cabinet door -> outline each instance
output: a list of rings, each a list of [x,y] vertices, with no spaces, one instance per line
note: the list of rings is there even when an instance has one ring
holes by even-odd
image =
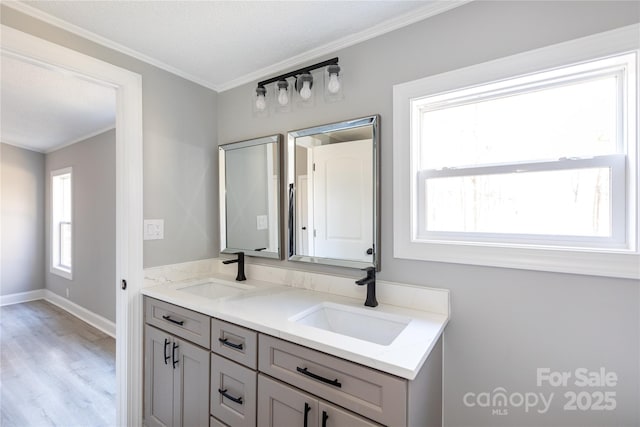
[[[174,407],[173,403],[174,387],[174,373],[171,362],[171,348],[173,341],[172,336],[145,324],[144,371],[145,379],[144,404],[145,422],[148,427],[172,426],[174,418]],[[170,357],[165,360],[165,356]]]
[[[209,388],[210,364],[209,351],[196,346],[185,341],[174,338],[177,347],[173,350],[176,356],[174,384],[175,399],[174,404],[174,426],[189,427],[200,427],[209,425]]]
[[[263,375],[259,375],[258,384],[258,427],[318,427],[318,401],[314,398],[291,387],[285,385],[269,378]]]
[[[320,400],[319,405],[319,422],[321,427],[380,427],[381,425],[366,419]]]

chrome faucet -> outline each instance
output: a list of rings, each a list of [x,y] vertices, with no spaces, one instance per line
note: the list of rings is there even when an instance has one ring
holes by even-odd
[[[358,285],[367,285],[367,293],[366,300],[364,305],[370,307],[376,307],[378,304],[376,297],[375,283],[376,279],[376,267],[368,267],[362,270],[367,271],[367,276],[354,282]]]
[[[238,256],[236,257],[238,258],[222,261],[223,264],[227,264],[238,263],[238,268],[237,272],[236,281],[242,281],[246,280],[246,277],[244,271],[244,252],[240,251],[233,254]]]

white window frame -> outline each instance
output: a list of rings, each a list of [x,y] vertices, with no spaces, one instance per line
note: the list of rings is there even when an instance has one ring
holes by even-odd
[[[626,227],[622,240],[618,230],[614,230],[614,243],[595,249],[576,244],[570,247],[544,245],[544,242],[526,241],[520,242],[488,241],[476,242],[454,238],[450,233],[439,240],[433,236],[427,241],[416,237],[417,179],[417,159],[412,157],[412,147],[417,135],[412,132],[412,125],[415,121],[411,106],[414,100],[524,76],[625,53],[635,53],[635,68],[637,72],[640,53],[640,23],[630,26],[539,49],[394,86],[393,91],[394,128],[393,133],[394,245],[394,257],[398,258],[582,274],[640,279],[639,226],[638,168],[640,164],[637,123],[638,105],[638,71],[633,81],[627,82],[632,98],[625,100],[629,112],[628,117],[637,118],[621,125],[625,133],[627,162],[625,183],[627,191],[624,201],[614,199],[613,203],[625,203]],[[611,163],[615,182],[620,181],[620,157],[603,156],[595,159],[566,159],[567,162]],[[454,170],[433,173],[455,174]],[[550,165],[537,165],[544,168]]]
[[[74,253],[74,247],[73,243],[74,237],[73,204],[74,193],[73,188],[73,176],[72,167],[61,168],[50,172],[50,193],[51,194],[50,205],[50,272],[64,278],[71,280],[73,279]],[[58,220],[58,214],[55,200],[54,199],[55,192],[54,188],[55,184],[55,178],[67,174],[70,176],[71,187],[70,202],[70,212],[71,234],[72,243],[71,246],[71,266],[63,266],[60,261],[61,245],[60,225],[62,222]]]

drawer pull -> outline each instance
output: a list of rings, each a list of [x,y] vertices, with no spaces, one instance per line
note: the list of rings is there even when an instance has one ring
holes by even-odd
[[[326,411],[323,411],[322,416],[322,427],[327,427],[327,421],[329,417],[329,416]]]
[[[162,318],[168,321],[181,326],[184,324],[184,321],[180,321],[173,319],[168,315],[163,315]]]
[[[242,397],[237,397],[239,398],[234,397],[227,393],[227,389],[218,389],[218,392],[224,397],[236,403],[241,405],[243,404],[243,400]]]
[[[227,338],[218,338],[219,342],[221,342],[222,345],[230,347],[235,349],[242,350],[244,349],[243,344],[236,344],[229,342]]]
[[[323,377],[308,371],[308,370],[305,366],[305,368],[296,367],[296,370],[300,373],[314,379],[325,383],[336,387],[341,388],[341,383],[337,380],[339,379],[331,380]]]

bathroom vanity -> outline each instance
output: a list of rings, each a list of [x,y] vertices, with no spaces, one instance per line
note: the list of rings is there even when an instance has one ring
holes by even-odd
[[[241,284],[220,277],[167,283],[143,289],[145,316],[145,425],[150,426],[290,426],[326,427],[389,426],[441,426],[442,388],[442,332],[448,320],[448,291],[380,283],[380,306],[374,309],[362,307],[362,299],[328,292],[330,283],[345,285],[349,292],[362,293],[351,279],[296,272],[311,277],[312,286],[323,291],[249,279]],[[409,308],[389,304],[408,297]],[[252,265],[248,277],[255,277],[256,270],[270,269]],[[424,305],[428,311],[418,310],[410,305]]]
[[[379,116],[375,115],[288,132],[286,191],[282,186],[282,136],[274,135],[220,145],[220,253],[236,256],[232,259],[202,261],[190,276],[181,265],[147,271],[154,286],[143,289],[145,317],[145,423],[149,426],[314,427],[425,427],[442,425],[442,334],[449,317],[449,291],[375,281],[380,265],[379,180]],[[368,270],[365,279],[348,278],[250,264],[245,266],[244,255],[296,261]],[[286,200],[287,239],[283,239],[283,208]]]

